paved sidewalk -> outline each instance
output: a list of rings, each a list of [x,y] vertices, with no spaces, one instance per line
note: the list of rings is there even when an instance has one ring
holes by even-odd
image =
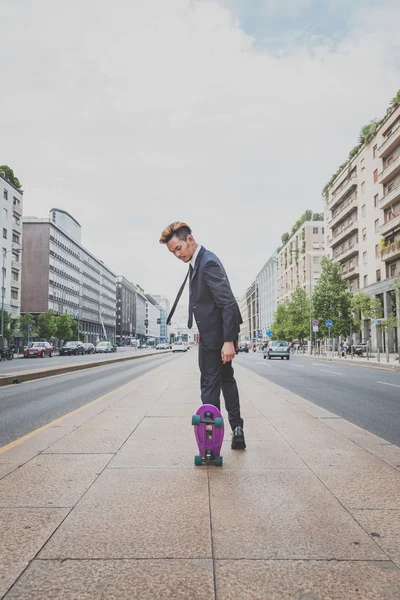
[[[190,418],[199,406],[197,356],[194,350],[63,418],[0,454],[0,596],[10,600],[121,600],[141,599],[229,600],[395,600],[400,597],[400,449],[237,365],[248,448],[245,452],[231,451],[228,432],[224,444],[224,467],[194,467],[193,458],[197,450]]]

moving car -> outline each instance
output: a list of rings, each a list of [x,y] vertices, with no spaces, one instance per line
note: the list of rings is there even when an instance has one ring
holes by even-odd
[[[84,349],[86,354],[94,354],[95,352],[95,348],[94,344],[90,343],[83,343]]]
[[[249,351],[249,346],[247,343],[243,343],[243,342],[239,344],[236,349],[236,353],[243,352],[248,353]]]
[[[271,341],[268,345],[263,352],[263,358],[271,359],[273,357],[279,357],[282,359],[286,358],[288,361],[290,358],[290,346],[288,342],[284,341]]]
[[[70,341],[63,345],[60,349],[60,355],[76,355],[81,354],[82,356],[85,352],[84,346],[82,342],[78,341]]]
[[[111,343],[107,341],[101,341],[96,345],[95,352],[98,353],[105,353],[114,352],[113,347]]]
[[[187,347],[186,346],[183,342],[179,341],[177,341],[173,343],[172,348],[172,352],[176,352],[178,351],[185,352],[187,351]]]
[[[46,356],[52,357],[53,350],[51,345],[47,342],[32,342],[29,346],[24,349],[24,358],[33,357],[39,357],[43,358]]]

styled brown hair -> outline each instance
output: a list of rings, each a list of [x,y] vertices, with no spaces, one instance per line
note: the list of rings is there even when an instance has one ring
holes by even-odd
[[[180,240],[186,241],[188,236],[192,233],[191,229],[185,222],[176,221],[167,226],[162,232],[159,242],[162,244],[166,244],[175,236]]]

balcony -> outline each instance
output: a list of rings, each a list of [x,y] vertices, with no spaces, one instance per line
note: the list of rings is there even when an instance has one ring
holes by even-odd
[[[348,225],[338,233],[331,239],[329,243],[330,247],[334,247],[340,243],[355,231],[358,231],[358,221],[356,218],[352,223]]]
[[[21,264],[20,262],[13,260],[11,262],[12,269],[13,268],[16,270],[21,270],[22,265]]]
[[[328,203],[329,210],[333,210],[337,206],[346,194],[357,187],[357,175],[353,175],[353,176],[346,180],[335,190],[330,199]]]
[[[19,217],[21,217],[23,213],[22,208],[20,204],[13,204],[13,213]]]
[[[341,272],[344,279],[349,280],[359,277],[360,271],[359,266],[354,266],[352,267],[347,269]]]
[[[382,249],[381,254],[382,260],[386,262],[400,257],[400,240],[397,240],[397,241],[390,243],[385,247]]]
[[[18,289],[18,291],[21,287],[21,281],[17,281],[12,279],[11,284],[11,288]]]
[[[12,230],[18,234],[21,234],[22,230],[22,223],[17,223],[14,221],[13,220],[12,226]]]
[[[348,259],[357,254],[358,254],[359,250],[359,244],[360,243],[356,242],[352,244],[347,246],[344,250],[338,253],[333,256],[334,260],[341,262]]]
[[[384,224],[380,227],[380,232],[383,236],[387,235],[392,232],[396,229],[400,229],[400,214],[397,215],[397,216],[391,219]]]
[[[385,140],[378,150],[378,157],[383,158],[388,155],[389,155],[392,150],[400,143],[400,126],[393,130],[391,135]]]
[[[20,306],[20,300],[18,299],[11,299],[10,301],[10,305],[15,308],[19,308]]]
[[[378,181],[379,184],[385,184],[392,179],[396,175],[400,172],[400,156],[399,156],[379,174]]]
[[[400,199],[400,185],[397,186],[397,187],[393,189],[386,195],[380,199],[379,204],[379,208],[384,209],[388,207],[399,199]]]
[[[332,229],[351,212],[351,210],[357,207],[357,196],[355,193],[349,200],[344,202],[339,208],[336,213],[328,222],[328,226]]]

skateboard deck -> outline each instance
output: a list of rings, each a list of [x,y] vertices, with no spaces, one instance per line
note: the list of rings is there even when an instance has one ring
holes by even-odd
[[[195,435],[199,450],[199,455],[195,456],[194,462],[196,466],[207,464],[213,464],[217,466],[222,466],[223,459],[220,452],[224,436],[224,423],[221,412],[215,406],[208,404],[200,406],[197,412],[192,418],[192,424],[194,427]]]

